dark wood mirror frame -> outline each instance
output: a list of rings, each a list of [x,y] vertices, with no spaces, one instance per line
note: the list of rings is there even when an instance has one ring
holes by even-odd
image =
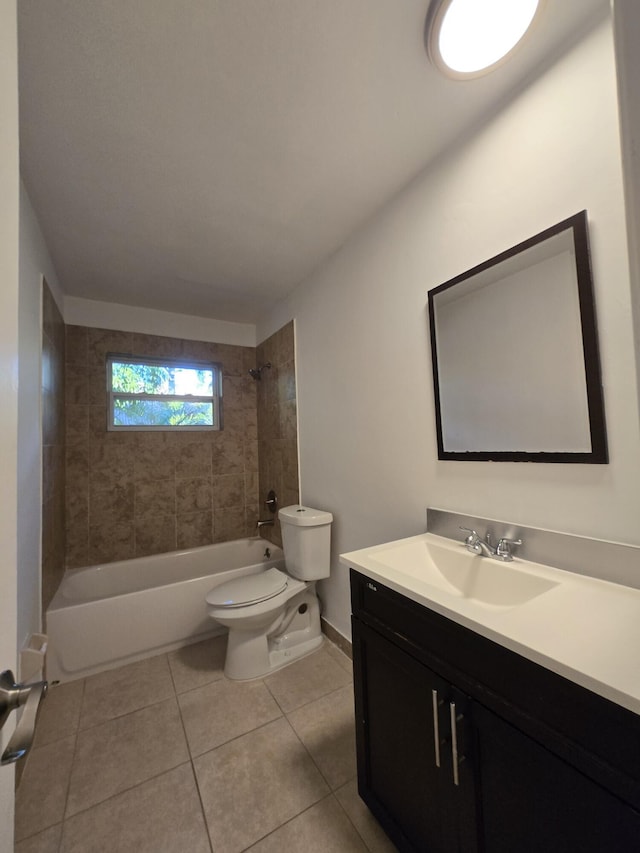
[[[608,462],[607,444],[598,342],[586,211],[582,211],[440,285],[429,292],[428,297],[438,454],[439,460],[569,463],[603,464]],[[443,420],[436,323],[436,296],[500,264],[568,230],[572,234],[579,307],[587,410],[591,451],[547,451],[486,449],[476,450],[446,449],[443,437]]]

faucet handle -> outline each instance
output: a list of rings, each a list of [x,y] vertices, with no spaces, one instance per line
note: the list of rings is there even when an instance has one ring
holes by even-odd
[[[465,537],[465,544],[470,545],[480,540],[480,535],[473,529],[467,527],[459,526],[459,529],[468,533],[469,535]]]
[[[512,546],[518,546],[523,544],[523,540],[519,538],[515,540],[503,536],[499,541],[496,550],[496,557],[504,561],[509,561],[513,560],[512,550]]]

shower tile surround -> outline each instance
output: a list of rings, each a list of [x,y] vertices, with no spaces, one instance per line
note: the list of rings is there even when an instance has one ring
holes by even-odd
[[[263,503],[270,489],[275,490],[280,507],[299,503],[297,421],[294,322],[290,321],[256,348],[256,366],[271,363],[271,368],[262,371],[261,379],[255,382],[257,389],[257,415],[259,446],[259,474],[260,518],[269,518],[270,514]],[[282,548],[282,540],[280,523],[276,516],[274,525],[261,528],[260,535]]]
[[[66,335],[66,567],[73,568],[220,542],[255,534],[255,523],[258,516],[258,444],[255,382],[247,374],[257,361],[254,348],[68,325]],[[223,429],[219,431],[187,432],[107,432],[106,355],[111,352],[141,356],[181,358],[220,362],[223,372]]]
[[[47,283],[43,280],[42,297],[42,366],[41,377],[42,447],[42,611],[46,610],[62,578],[65,566],[65,381],[65,328],[62,316]]]
[[[313,853],[392,853],[395,849],[357,795],[351,661],[327,640],[317,652],[266,678],[246,683],[229,682],[222,673],[225,638],[221,637],[51,689],[38,721],[34,745],[16,799],[16,853],[71,853],[179,850],[225,853],[307,850]],[[212,704],[224,709],[224,715],[211,715]],[[124,702],[104,702],[105,698],[117,694]]]

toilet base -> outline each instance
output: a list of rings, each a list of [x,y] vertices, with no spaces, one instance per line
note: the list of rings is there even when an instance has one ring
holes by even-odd
[[[291,601],[291,606],[274,623],[266,632],[264,628],[256,630],[241,630],[230,628],[229,633],[224,672],[226,677],[232,680],[244,681],[264,677],[315,651],[323,642],[320,624],[319,602],[314,592],[307,591]]]

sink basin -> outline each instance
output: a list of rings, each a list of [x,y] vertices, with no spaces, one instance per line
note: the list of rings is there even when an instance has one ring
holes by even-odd
[[[471,554],[461,546],[445,547],[424,539],[418,538],[385,548],[377,549],[371,560],[383,567],[414,578],[452,596],[467,598],[485,605],[508,607],[520,606],[559,585],[556,581],[523,570],[518,563],[506,563]]]

